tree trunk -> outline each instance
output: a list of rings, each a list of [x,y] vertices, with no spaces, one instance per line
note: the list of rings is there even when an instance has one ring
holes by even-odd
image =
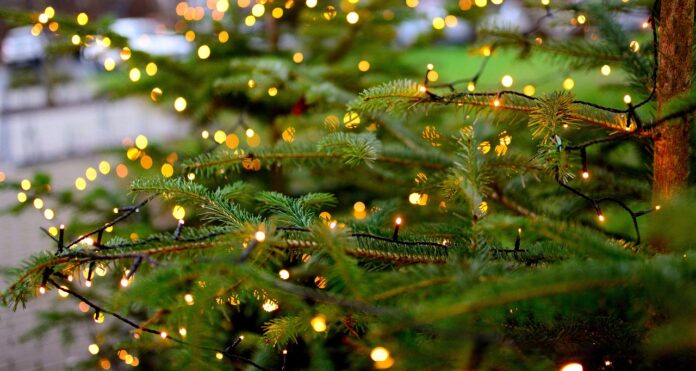
[[[695,0],[661,0],[660,5],[657,88],[656,93],[658,118],[662,113],[663,107],[673,97],[689,90],[691,83],[692,58],[691,54],[692,44],[692,32],[694,25],[694,6]],[[689,166],[688,160],[689,150],[689,124],[685,118],[657,128],[653,136],[654,151],[653,168],[653,199],[656,204],[670,199],[686,186]]]

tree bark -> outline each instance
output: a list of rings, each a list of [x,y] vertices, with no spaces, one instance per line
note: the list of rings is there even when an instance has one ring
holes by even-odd
[[[692,47],[692,31],[694,27],[694,8],[695,0],[661,0],[660,5],[658,62],[657,85],[656,93],[658,118],[660,116],[666,103],[672,98],[689,90],[691,83],[692,59],[691,51]],[[653,162],[653,200],[657,203],[667,201],[673,197],[686,187],[689,165],[688,159],[689,151],[689,132],[690,126],[685,118],[660,127],[653,134],[654,155]]]

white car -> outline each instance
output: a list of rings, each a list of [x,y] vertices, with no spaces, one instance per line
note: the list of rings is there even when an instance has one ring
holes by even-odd
[[[32,27],[30,26],[11,28],[2,42],[2,60],[4,64],[11,65],[36,64],[40,62],[44,59],[47,40],[43,34],[34,37],[31,32]]]
[[[181,58],[185,57],[191,53],[192,48],[191,44],[186,41],[184,37],[167,30],[163,25],[152,19],[146,18],[122,18],[115,21],[110,27],[111,31],[125,37],[128,41],[129,47],[135,51],[141,51],[154,56],[168,56],[177,58]],[[94,60],[101,64],[105,59],[110,58],[115,61],[119,61],[119,50],[107,47],[100,42],[96,42],[83,47],[82,53],[83,57],[90,60]]]

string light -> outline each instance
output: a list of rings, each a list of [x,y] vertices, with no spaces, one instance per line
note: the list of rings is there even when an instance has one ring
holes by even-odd
[[[279,276],[282,280],[286,280],[289,279],[290,275],[289,271],[285,269],[283,269],[278,272]]]
[[[194,303],[194,299],[192,295],[193,294],[187,293],[189,294],[184,295],[184,299],[188,306],[189,305],[193,305]]]
[[[504,75],[501,80],[501,84],[505,87],[511,87],[513,83],[513,79],[512,76],[508,75]]]
[[[352,11],[347,14],[346,19],[349,24],[356,24],[359,20],[359,14],[354,11]]]
[[[605,76],[606,76],[610,75],[611,71],[611,67],[610,66],[605,64],[600,69],[601,74]]]
[[[88,346],[88,350],[90,354],[95,355],[96,355],[99,353],[99,349],[100,350],[98,345],[93,343]]]
[[[390,355],[389,351],[385,348],[381,346],[379,346],[372,349],[370,355],[371,359],[375,362],[382,362],[388,359]]]
[[[322,314],[316,316],[311,319],[310,323],[314,331],[318,332],[322,332],[326,331],[327,328],[326,319]]]
[[[623,99],[624,103],[626,104],[630,104],[632,100],[630,95],[626,94]]]
[[[180,327],[178,333],[179,331],[179,333],[182,337],[186,337],[187,335],[187,329],[184,327]]]
[[[400,226],[402,223],[402,219],[401,217],[397,217],[395,220],[395,224],[394,231],[392,236],[392,240],[395,241],[399,240],[398,239],[398,235],[400,227]]]
[[[569,363],[563,366],[562,366],[560,370],[563,371],[583,371],[583,366],[579,363]]]
[[[181,97],[177,97],[174,102],[174,107],[176,111],[181,112],[185,110],[187,106],[187,102],[185,98]]]

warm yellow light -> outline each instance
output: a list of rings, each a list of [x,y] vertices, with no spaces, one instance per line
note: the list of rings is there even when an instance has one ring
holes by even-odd
[[[218,41],[221,43],[226,43],[229,39],[229,33],[226,31],[221,31],[218,35]]]
[[[582,15],[578,15],[576,19],[578,24],[582,25],[583,24],[586,22],[586,16]]]
[[[160,87],[156,87],[152,89],[150,93],[150,97],[153,102],[158,102],[163,93],[162,89],[158,88]]]
[[[187,304],[189,305],[193,305],[194,303],[194,299],[192,294],[188,293],[184,295],[184,299]]]
[[[199,47],[197,53],[199,58],[202,59],[206,59],[210,57],[211,51],[209,46],[204,44]]]
[[[172,164],[166,163],[161,166],[161,174],[166,178],[173,176],[174,170],[173,166],[171,165]]]
[[[78,14],[76,18],[78,24],[82,26],[86,25],[88,22],[88,17],[86,13],[82,12]]]
[[[252,7],[251,14],[257,18],[263,16],[265,12],[265,7],[263,4],[257,3]]]
[[[146,66],[145,70],[147,75],[149,76],[153,76],[158,72],[158,68],[156,64],[153,62],[149,62]]]
[[[508,75],[505,75],[501,80],[501,84],[505,87],[511,87],[513,83],[513,79],[512,76]]]
[[[474,0],[475,5],[482,8],[486,6],[487,4],[487,0]]]
[[[259,242],[263,242],[265,240],[266,236],[264,232],[262,231],[257,231],[255,234],[254,238]]]
[[[40,23],[45,24],[47,21],[48,23],[49,17],[44,13],[43,13],[39,15],[38,20]]]
[[[474,92],[476,87],[474,82],[469,82],[467,85],[467,90],[470,92]]]
[[[251,79],[249,79],[247,84],[249,88],[253,88],[257,85],[256,84],[255,80]]]
[[[294,53],[292,58],[293,62],[298,64],[300,63],[304,60],[304,56],[303,53],[299,52],[295,52],[297,53]]]
[[[160,333],[160,337],[163,339],[166,339],[168,336],[167,332],[163,331]]]
[[[349,24],[356,24],[359,20],[359,14],[354,11],[352,11],[347,14],[346,19]]]
[[[406,0],[405,2],[407,7],[414,8],[418,6],[419,2],[419,0]]]
[[[322,315],[317,315],[311,319],[310,323],[314,331],[318,332],[322,332],[326,331],[327,327],[326,320],[324,316]]]
[[[598,214],[598,218],[600,222],[604,222],[605,221],[605,217],[601,212]]]
[[[192,181],[195,180],[196,175],[194,174],[196,173],[191,173],[187,174],[187,179]]]
[[[550,0],[541,0],[541,4],[546,6],[550,4]]]
[[[216,359],[221,360],[222,360],[224,356],[223,355],[222,353],[218,352],[217,351],[215,355]]]
[[[27,197],[26,193],[22,192],[20,192],[17,194],[17,198],[18,202],[23,203],[27,201]]]
[[[500,100],[497,98],[496,97],[493,101],[493,106],[495,107],[499,107],[501,104]]]
[[[358,212],[362,212],[365,211],[366,207],[366,206],[363,202],[359,201],[353,205],[353,209]]]
[[[282,8],[278,7],[277,7],[273,9],[271,13],[272,17],[276,19],[280,19],[283,16],[284,12]]]
[[[358,63],[358,67],[359,71],[364,72],[368,71],[370,68],[370,63],[366,60],[362,60]]]
[[[371,359],[376,362],[381,362],[386,360],[388,359],[390,355],[389,351],[385,348],[380,346],[373,348],[370,354]]]
[[[306,0],[306,4],[308,8],[312,8],[316,7],[316,6],[318,2],[317,0]]]
[[[577,363],[569,363],[565,365],[559,370],[564,371],[583,371],[583,367],[581,364]]]
[[[127,47],[123,47],[121,51],[120,52],[120,58],[124,61],[125,61],[131,58],[132,53],[130,49]]]
[[[277,95],[278,91],[278,89],[277,88],[273,86],[268,89],[268,95],[272,97]]]
[[[658,204],[656,207],[655,205],[655,210],[660,210],[661,208],[660,204],[659,206]]]
[[[535,94],[535,88],[533,85],[529,84],[530,85],[525,85],[523,88],[523,92],[525,95],[532,96]]]
[[[396,226],[397,225],[401,225],[402,223],[402,219],[401,217],[397,217],[395,221]]]
[[[344,115],[343,120],[344,125],[348,128],[353,128],[357,127],[360,123],[360,118],[358,113],[353,111],[349,111]]]
[[[415,192],[413,193],[411,193],[408,198],[409,202],[410,203],[416,205],[414,204],[418,204],[420,198],[420,194]]]
[[[140,70],[137,68],[132,68],[129,72],[129,79],[134,82],[136,82],[140,80],[141,76]]]
[[[627,104],[631,103],[632,100],[630,94],[629,96],[628,94],[624,96],[623,100],[625,104]]]
[[[180,327],[179,329],[179,333],[182,337],[186,337],[187,333],[187,329],[184,327]]]
[[[204,139],[208,139],[210,135],[208,131],[209,130],[203,130],[201,133],[201,137]]]
[[[582,174],[583,179],[588,179],[589,177],[589,172],[585,171],[583,171]]]
[[[637,53],[640,49],[640,45],[638,41],[634,40],[630,42],[629,46],[632,51]]]
[[[45,8],[44,13],[49,19],[54,17],[55,15],[55,10],[53,7],[49,6]]]
[[[79,45],[81,41],[81,37],[78,35],[73,35],[71,38],[71,43],[74,45]]]
[[[226,140],[227,135],[224,131],[220,130],[217,130],[214,134],[213,138],[216,143],[221,144],[225,142]]]
[[[81,191],[85,189],[87,184],[85,179],[81,177],[78,177],[75,181],[75,186],[77,190]]]
[[[278,304],[275,302],[269,299],[268,299],[263,303],[262,307],[264,311],[268,312],[272,312],[278,309]]]
[[[185,34],[185,40],[189,42],[193,42],[195,40],[196,36],[195,32],[192,30],[188,30]]]
[[[40,286],[39,289],[39,293],[42,295],[46,293],[46,288],[44,286]]]
[[[603,65],[600,70],[600,71],[602,75],[607,76],[611,73],[611,67],[608,65]]]
[[[174,103],[174,107],[176,111],[181,112],[185,110],[187,106],[187,102],[185,98],[181,97],[179,97],[175,99]]]
[[[457,26],[458,22],[458,20],[456,16],[452,15],[447,15],[445,18],[445,23],[447,27],[452,28]]]
[[[58,294],[61,298],[65,298],[69,296],[69,293],[66,291],[64,291],[68,289],[67,288],[66,286],[60,286],[60,288],[58,290]]]
[[[249,27],[253,26],[256,22],[256,18],[252,15],[248,15],[245,19],[245,25]]]
[[[172,216],[177,220],[184,219],[185,215],[186,215],[186,211],[184,207],[179,205],[175,205],[173,208],[172,212]]]
[[[279,276],[282,280],[286,280],[289,279],[290,275],[289,271],[285,269],[283,269],[278,272]]]
[[[96,355],[99,353],[99,349],[100,350],[98,345],[93,343],[88,346],[88,350],[92,355]]]
[[[438,30],[442,30],[445,26],[445,20],[441,17],[437,17],[432,20],[432,25],[434,29]]]
[[[564,79],[562,84],[564,89],[567,90],[571,90],[574,86],[574,81],[572,78],[568,77],[569,78]]]
[[[94,321],[99,324],[103,323],[105,318],[104,314],[102,312],[98,312],[99,313],[95,313],[93,316]],[[87,282],[90,282],[90,284],[86,286],[90,287],[91,285],[91,281],[87,281],[86,282],[87,285]]]
[[[34,198],[33,204],[36,209],[40,209],[43,208],[44,204],[43,200],[40,198],[36,198],[35,200]]]
[[[109,57],[104,60],[104,69],[107,71],[113,71],[115,68],[116,64],[114,60],[111,58]]]
[[[142,150],[143,150],[147,147],[148,143],[148,141],[147,137],[141,134],[135,138],[135,143],[136,147]]]
[[[44,216],[46,220],[52,220],[55,216],[55,214],[53,210],[49,208],[48,207],[45,211],[44,209]]]

